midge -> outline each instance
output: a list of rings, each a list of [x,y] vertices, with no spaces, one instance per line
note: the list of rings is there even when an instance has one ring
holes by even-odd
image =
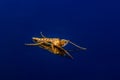
[[[81,47],[77,45],[69,40],[57,38],[48,38],[43,35],[41,31],[40,35],[41,33],[42,38],[34,37],[32,39],[34,43],[26,44],[24,45],[31,46],[37,46],[49,51],[54,54],[63,56],[67,56],[71,58],[72,59],[73,59],[72,55],[70,55],[68,51],[63,48],[65,46],[69,43],[73,45],[82,50],[86,50],[86,48]]]

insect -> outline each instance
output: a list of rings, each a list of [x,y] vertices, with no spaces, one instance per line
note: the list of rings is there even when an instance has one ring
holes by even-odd
[[[73,57],[68,51],[63,48],[65,46],[69,43],[73,45],[82,50],[86,50],[86,48],[82,47],[79,46],[69,40],[57,38],[48,38],[43,35],[42,32],[40,33],[42,37],[41,38],[35,37],[32,38],[32,39],[34,43],[26,44],[24,45],[31,46],[37,46],[46,50],[47,50],[52,53],[57,55],[66,56],[66,55],[72,59],[73,59]]]

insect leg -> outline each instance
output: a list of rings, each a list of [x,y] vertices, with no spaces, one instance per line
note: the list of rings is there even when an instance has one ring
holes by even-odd
[[[24,45],[31,46],[38,46],[40,44],[34,44],[30,43],[32,44],[26,44]]]
[[[70,57],[72,59],[73,59],[72,55],[71,54],[70,55],[68,51],[61,47],[57,46],[54,46],[61,50],[65,52],[69,58]]]
[[[72,59],[73,59],[72,55],[70,55],[65,49],[66,54]]]
[[[43,38],[46,38],[42,33],[41,31],[40,33]]]
[[[72,55],[68,52],[66,52],[68,51],[60,47],[62,49],[63,49],[70,58],[73,59]]]
[[[51,48],[53,53],[56,53],[55,49],[53,44],[51,44]]]
[[[70,41],[68,42],[75,46],[79,48],[79,49],[86,50],[88,48],[81,47]]]

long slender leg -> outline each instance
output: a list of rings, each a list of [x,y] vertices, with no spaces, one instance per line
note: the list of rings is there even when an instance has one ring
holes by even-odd
[[[25,44],[23,45],[30,46],[38,46],[40,44],[34,44],[30,43],[32,44]]]
[[[46,38],[42,33],[41,31],[40,33],[43,38]]]
[[[64,49],[60,47],[60,48],[64,50],[68,56],[72,59],[74,59],[72,55],[68,52],[66,52],[68,51]]]
[[[54,46],[62,50],[72,59],[73,59],[72,55],[70,54],[69,53],[69,52],[61,47],[57,46]]]
[[[83,50],[86,50],[88,48],[81,47],[70,41],[68,42],[75,46]]]
[[[70,55],[65,49],[66,54],[72,59],[75,59],[71,56],[73,55]]]

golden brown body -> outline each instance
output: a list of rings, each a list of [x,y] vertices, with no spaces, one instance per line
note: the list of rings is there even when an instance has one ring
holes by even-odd
[[[68,56],[73,59],[73,57],[68,53],[69,52],[62,47],[66,46],[68,43],[68,42],[79,48],[83,50],[86,50],[86,48],[81,47],[75,44],[68,40],[57,38],[47,38],[41,33],[42,38],[33,37],[32,39],[34,43],[35,41],[35,44],[26,44],[24,45],[33,46],[38,46],[42,48],[51,52],[51,53],[63,56],[67,55]]]

